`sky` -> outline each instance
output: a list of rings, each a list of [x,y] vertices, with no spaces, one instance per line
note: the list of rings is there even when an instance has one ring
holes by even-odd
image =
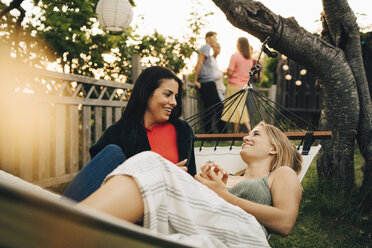
[[[260,49],[261,44],[258,39],[239,29],[231,25],[222,11],[210,0],[135,0],[136,5],[133,9],[133,18],[131,26],[139,26],[138,33],[143,34],[152,34],[155,30],[164,35],[182,39],[183,33],[188,32],[187,26],[188,24],[187,19],[190,18],[190,13],[193,9],[193,7],[198,6],[198,13],[203,14],[211,11],[215,14],[207,18],[207,24],[203,30],[201,30],[201,35],[198,41],[199,45],[204,44],[204,34],[208,31],[212,30],[218,33],[218,41],[221,46],[221,52],[217,60],[221,70],[226,70],[231,56],[236,49],[236,43],[238,38],[242,36],[247,38],[256,52]],[[321,24],[319,20],[322,9],[322,5],[321,0],[259,0],[273,12],[284,17],[295,17],[300,26],[311,32],[319,32],[321,29]],[[348,0],[350,6],[357,17],[357,22],[362,29],[368,27],[368,31],[372,31],[372,2],[369,0]],[[28,10],[32,9],[32,0],[24,0],[21,6]],[[194,53],[191,63],[195,63],[198,54]],[[3,2],[8,3],[12,0],[1,0]],[[30,14],[34,11],[29,11],[25,14]],[[188,65],[192,69],[194,65]],[[199,1],[199,5],[194,3]]]
[[[133,20],[131,25],[139,25],[140,31],[144,33],[151,34],[155,29],[160,33],[164,35],[170,35],[177,38],[181,38],[183,33],[187,30],[187,20],[192,9],[194,0],[135,0],[136,6],[133,8],[134,14]],[[210,10],[215,14],[207,18],[208,23],[201,33],[199,44],[204,44],[204,35],[207,31],[212,30],[218,33],[217,37],[221,47],[221,54],[217,59],[221,70],[227,69],[230,57],[236,49],[236,40],[242,36],[247,37],[255,51],[260,50],[260,41],[247,33],[231,25],[222,11],[216,6],[212,0],[199,0],[205,9],[201,10],[203,14]],[[319,20],[322,9],[322,5],[321,0],[279,0],[259,0],[273,12],[284,17],[295,17],[300,26],[311,32],[316,32],[321,30],[321,24]],[[370,25],[370,31],[372,28],[372,2],[369,0],[348,0],[349,4],[358,18],[358,22],[361,27],[366,27]],[[197,59],[193,58],[194,62]]]

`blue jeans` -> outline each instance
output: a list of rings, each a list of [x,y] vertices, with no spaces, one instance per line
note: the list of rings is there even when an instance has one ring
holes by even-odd
[[[85,166],[80,170],[70,183],[64,192],[63,196],[79,202],[86,198],[100,187],[103,181],[108,174],[112,172],[115,168],[126,160],[125,155],[120,147],[116,145],[112,144],[108,145],[100,152]]]

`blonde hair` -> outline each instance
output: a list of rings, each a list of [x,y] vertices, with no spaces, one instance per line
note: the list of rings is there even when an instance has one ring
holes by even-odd
[[[244,37],[239,37],[237,43],[237,47],[240,53],[246,58],[251,58],[252,54],[252,50],[249,44],[248,39]]]
[[[262,121],[256,126],[262,126],[268,135],[270,142],[275,148],[277,152],[271,164],[270,171],[273,171],[281,166],[288,166],[294,170],[298,174],[300,173],[302,165],[302,157],[295,146],[291,143],[286,135],[276,127]]]

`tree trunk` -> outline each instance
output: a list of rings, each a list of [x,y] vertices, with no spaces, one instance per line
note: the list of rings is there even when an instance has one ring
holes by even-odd
[[[365,160],[364,171],[364,176],[362,186],[363,189],[372,189],[372,112],[371,99],[366,74],[364,69],[361,46],[359,28],[356,22],[356,18],[353,12],[350,8],[346,0],[323,0],[323,6],[327,24],[333,41],[336,46],[341,48],[344,52],[347,60],[353,73],[357,87],[360,105],[360,118],[357,133],[357,139],[360,151]]]
[[[300,27],[294,18],[283,18],[273,13],[261,3],[250,0],[213,0],[216,5],[224,12],[230,22],[235,26],[255,36],[263,42],[269,35],[271,38],[269,45],[273,48],[304,66],[316,74],[323,83],[323,108],[321,113],[320,130],[332,130],[336,138],[331,141],[326,142],[322,141],[323,147],[320,157],[321,176],[335,184],[344,188],[349,189],[354,185],[353,168],[353,153],[355,136],[353,135],[358,128],[359,120],[359,101],[357,88],[355,82],[353,73],[342,50],[323,40],[317,36],[308,32]]]
[[[354,177],[354,167],[353,162],[349,159],[353,157],[355,140],[355,135],[356,133],[352,131],[348,132],[335,131],[333,134],[333,139],[330,141],[322,143],[322,148],[319,152],[319,157],[317,165],[318,173],[320,179],[328,185],[333,188],[342,189],[351,189],[354,185],[355,180]]]

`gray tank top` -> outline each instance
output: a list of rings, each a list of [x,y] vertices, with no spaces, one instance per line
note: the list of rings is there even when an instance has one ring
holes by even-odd
[[[270,175],[268,175],[262,178],[257,178],[244,180],[240,182],[233,187],[232,188],[228,188],[228,191],[238,197],[254,202],[261,204],[272,206],[272,199],[271,194],[268,183],[268,176]],[[269,234],[269,233],[263,225],[261,225],[266,235],[267,238]]]

